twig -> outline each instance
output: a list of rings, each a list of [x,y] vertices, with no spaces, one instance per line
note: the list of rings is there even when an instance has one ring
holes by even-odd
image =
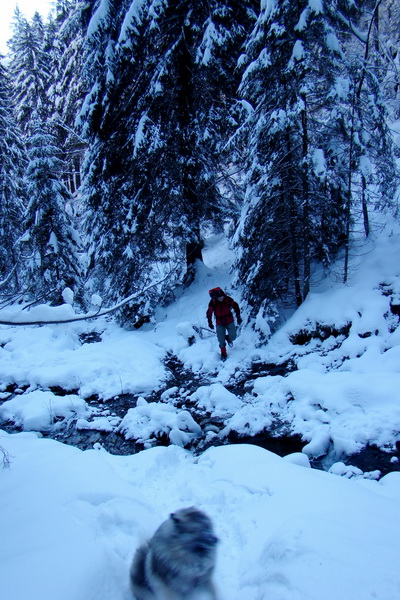
[[[3,468],[10,468],[10,456],[7,450],[1,446],[0,447],[0,451],[3,455],[3,461],[2,459],[3,464]]]

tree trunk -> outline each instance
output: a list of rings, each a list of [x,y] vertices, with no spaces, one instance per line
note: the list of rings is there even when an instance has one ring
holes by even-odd
[[[310,287],[310,273],[311,269],[310,250],[309,216],[309,191],[308,168],[308,131],[307,108],[307,100],[305,94],[301,96],[304,104],[304,107],[302,111],[302,156],[303,160],[302,169],[302,188],[303,226],[303,263],[304,267],[303,282],[303,300],[307,297]]]
[[[366,194],[366,181],[364,175],[362,175],[362,201],[363,219],[365,236],[368,237],[370,232],[370,227],[368,210]]]
[[[348,180],[347,195],[345,211],[346,226],[345,229],[345,253],[344,264],[343,283],[347,283],[348,275],[349,256],[350,238],[351,210],[352,179],[353,146],[353,142],[354,132],[353,128],[354,120],[354,113],[353,115],[353,121],[351,129],[351,134],[349,155],[348,174]]]
[[[193,35],[190,24],[185,24],[182,29],[180,59],[178,70],[178,87],[180,91],[178,110],[178,117],[181,133],[180,156],[182,162],[181,183],[184,218],[190,228],[189,237],[186,244],[186,258],[188,269],[187,275],[185,279],[189,282],[193,279],[192,266],[196,260],[203,260],[202,253],[203,245],[200,234],[200,217],[199,210],[200,200],[198,196],[196,181],[196,171],[194,163],[195,142],[193,131],[193,121],[192,108],[194,104],[193,63],[192,53],[193,45]]]

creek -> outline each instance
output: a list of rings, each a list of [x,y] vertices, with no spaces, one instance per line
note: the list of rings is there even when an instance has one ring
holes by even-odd
[[[165,362],[170,374],[167,388],[176,387],[183,391],[184,402],[179,406],[179,402],[174,404],[189,411],[196,422],[200,425],[202,433],[186,448],[196,454],[200,454],[209,447],[230,444],[254,444],[282,456],[302,451],[307,442],[299,436],[292,433],[288,424],[277,420],[271,428],[253,436],[243,436],[231,431],[228,435],[221,435],[225,423],[221,420],[213,418],[188,400],[188,396],[196,391],[199,386],[210,384],[210,380],[203,374],[198,374],[185,370],[182,364],[173,355],[169,355]],[[43,433],[43,437],[48,437],[84,450],[100,445],[112,455],[128,455],[136,453],[144,449],[144,445],[134,440],[127,439],[121,434],[115,431],[101,431],[90,429],[76,429],[76,419],[54,424],[51,429]],[[357,467],[364,472],[380,471],[382,476],[392,471],[400,471],[400,444],[398,442],[396,452],[387,452],[373,445],[368,445],[355,455],[339,457],[344,464]],[[238,396],[243,396],[256,378],[268,375],[285,375],[293,370],[293,365],[286,363],[278,365],[256,363],[246,372],[242,372],[240,378],[235,379],[234,385],[226,385],[227,389]],[[135,407],[138,397],[132,394],[123,394],[105,401],[95,397],[86,399],[90,408],[98,414],[106,413],[111,416],[122,419],[130,408]],[[327,471],[338,458],[334,458],[331,451],[324,456],[311,460],[312,467]],[[164,434],[152,440],[151,446],[166,446],[170,444],[168,436]],[[0,423],[0,427],[9,433],[20,432],[19,428],[13,423]],[[158,402],[164,390],[159,390],[145,399],[150,402]],[[64,395],[71,393],[60,388],[53,388],[53,394]],[[210,437],[206,434],[210,432],[217,434]]]

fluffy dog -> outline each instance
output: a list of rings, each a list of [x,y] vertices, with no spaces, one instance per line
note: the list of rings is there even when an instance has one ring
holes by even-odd
[[[194,507],[190,507],[173,512],[168,519],[162,523],[150,540],[136,551],[130,571],[131,587],[136,600],[216,600],[216,595],[212,579],[212,574],[215,566],[217,538],[214,534],[211,521],[207,515]]]

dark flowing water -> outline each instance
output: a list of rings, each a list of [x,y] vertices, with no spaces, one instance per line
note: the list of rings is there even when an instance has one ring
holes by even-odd
[[[182,402],[176,401],[175,405],[189,411],[202,429],[202,434],[187,448],[198,455],[209,447],[230,444],[254,444],[282,456],[297,452],[301,452],[306,443],[300,436],[291,433],[289,424],[276,421],[272,428],[254,436],[242,436],[234,432],[224,436],[220,433],[224,427],[224,421],[211,418],[209,414],[200,411],[187,397],[201,386],[212,383],[202,374],[195,374],[184,369],[182,364],[174,356],[169,356],[165,362],[170,374],[165,389],[176,387],[187,392]],[[143,445],[133,440],[128,440],[122,435],[114,431],[76,430],[76,420],[70,420],[64,424],[57,423],[54,428],[44,433],[44,437],[48,437],[84,450],[90,449],[99,444],[111,454],[122,455],[129,455],[145,449]],[[400,441],[395,451],[387,452],[373,445],[369,445],[356,454],[333,459],[330,454],[311,461],[312,467],[327,470],[335,462],[340,460],[346,464],[355,466],[366,472],[379,470],[382,475],[392,471],[400,471]],[[249,370],[236,377],[234,383],[225,387],[240,397],[250,388],[257,377],[274,374],[284,375],[293,370],[293,365],[286,363],[275,365],[254,363]],[[123,418],[129,409],[136,406],[137,397],[131,394],[124,394],[104,402],[95,397],[86,400],[90,406],[100,413],[106,409],[110,415]],[[153,446],[166,446],[170,443],[167,435],[163,435],[151,441]],[[12,423],[0,423],[0,427],[10,433],[21,431]],[[163,390],[159,390],[150,397],[146,397],[147,401],[159,401]],[[52,392],[59,395],[69,394],[73,391],[53,387]],[[210,440],[207,434],[210,430],[216,434]],[[10,393],[16,391],[11,388]]]

